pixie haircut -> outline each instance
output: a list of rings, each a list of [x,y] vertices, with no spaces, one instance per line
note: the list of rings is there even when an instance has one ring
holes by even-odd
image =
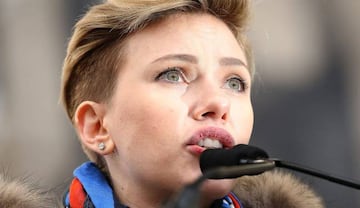
[[[63,67],[61,89],[61,100],[71,121],[74,122],[74,114],[78,106],[84,101],[92,101],[100,103],[105,103],[109,101],[113,95],[118,73],[125,60],[125,44],[128,37],[148,26],[175,14],[209,14],[215,16],[226,24],[235,36],[238,42],[245,52],[246,57],[250,74],[253,74],[253,63],[250,46],[248,44],[244,35],[246,23],[248,19],[249,8],[249,4],[248,0],[135,0],[109,0],[101,4],[91,7],[88,11],[77,23],[74,28],[73,34],[69,42],[66,56]],[[106,165],[102,157],[96,153],[88,149],[83,145],[84,151],[91,161],[95,162],[100,168],[106,168]]]

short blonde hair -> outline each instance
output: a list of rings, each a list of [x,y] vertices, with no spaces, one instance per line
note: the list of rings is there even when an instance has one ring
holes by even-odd
[[[248,0],[135,0],[108,0],[107,2],[91,7],[87,13],[78,21],[74,28],[73,34],[68,45],[67,54],[63,66],[61,92],[61,99],[69,118],[73,121],[73,117],[76,110],[80,103],[87,100],[98,102],[107,102],[113,94],[117,75],[125,56],[125,46],[126,38],[140,30],[173,14],[184,13],[206,13],[214,16],[226,23],[245,51],[245,53],[251,75],[253,70],[253,62],[250,48],[244,36],[244,31],[248,17],[249,9],[249,4]],[[107,167],[101,156],[83,146],[85,152],[91,161],[95,162],[100,167]]]

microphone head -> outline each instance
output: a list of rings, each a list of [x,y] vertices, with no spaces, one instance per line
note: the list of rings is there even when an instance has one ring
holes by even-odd
[[[203,173],[211,169],[226,166],[233,166],[242,165],[241,160],[249,160],[268,159],[269,157],[267,153],[263,150],[257,147],[252,146],[243,144],[239,144],[230,149],[208,149],[203,152],[200,156],[200,168]]]

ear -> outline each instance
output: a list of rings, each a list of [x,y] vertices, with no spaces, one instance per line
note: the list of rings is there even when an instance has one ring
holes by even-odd
[[[103,120],[105,113],[105,108],[104,104],[100,104],[95,102],[89,101],[83,101],[78,107],[75,113],[74,118],[74,124],[79,136],[82,143],[89,149],[101,155],[106,155],[112,153],[115,147],[114,143],[110,137],[108,130],[103,126]],[[102,142],[105,146],[105,148],[99,148],[99,146]]]

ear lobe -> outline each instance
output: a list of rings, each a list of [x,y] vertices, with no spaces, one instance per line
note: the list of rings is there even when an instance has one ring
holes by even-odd
[[[90,101],[83,101],[78,107],[75,113],[74,118],[74,124],[82,143],[88,148],[97,153],[103,155],[105,155],[113,152],[114,144],[109,135],[107,129],[103,125],[104,111],[105,113],[104,106],[105,105]],[[104,144],[104,148],[100,147]]]

